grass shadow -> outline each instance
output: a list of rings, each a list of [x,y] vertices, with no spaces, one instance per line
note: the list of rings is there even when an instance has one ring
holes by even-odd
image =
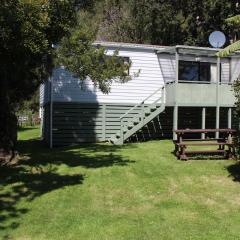
[[[80,185],[84,183],[86,176],[80,173],[76,174],[71,173],[72,169],[80,166],[87,169],[94,168],[110,167],[115,165],[118,166],[124,166],[134,162],[127,159],[124,159],[118,151],[125,147],[114,146],[103,144],[87,144],[76,146],[50,149],[43,144],[40,140],[23,140],[18,142],[18,150],[22,157],[17,163],[10,166],[0,166],[0,230],[12,230],[18,227],[20,223],[20,216],[27,213],[31,209],[21,208],[17,207],[20,201],[32,201],[36,198],[42,195],[55,190],[61,189],[67,186]],[[66,174],[60,174],[58,170],[60,165],[65,165],[69,168]]]
[[[240,182],[240,162],[238,162],[234,164],[227,167],[226,168],[228,171],[230,175],[228,176],[230,177],[234,180],[232,181],[239,182]]]
[[[35,126],[18,126],[18,127],[17,131],[20,132],[25,132],[33,129],[37,127]]]

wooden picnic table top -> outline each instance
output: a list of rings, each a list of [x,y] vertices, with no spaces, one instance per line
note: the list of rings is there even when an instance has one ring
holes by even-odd
[[[213,132],[216,133],[214,132],[230,133],[234,133],[237,131],[234,129],[227,128],[225,129],[184,129],[172,130],[177,134],[192,133],[209,133]]]

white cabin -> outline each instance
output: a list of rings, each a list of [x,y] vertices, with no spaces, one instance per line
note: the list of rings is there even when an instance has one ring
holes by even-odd
[[[183,128],[200,128],[208,123],[210,127],[231,127],[233,122],[232,115],[235,100],[231,87],[232,82],[237,79],[240,73],[240,56],[236,54],[222,59],[216,57],[217,49],[185,46],[177,46],[169,47],[138,44],[103,42],[95,42],[94,45],[100,45],[106,47],[106,54],[112,55],[115,50],[119,50],[119,55],[132,62],[129,74],[132,79],[125,83],[113,82],[110,94],[104,94],[98,89],[96,89],[90,79],[82,81],[75,78],[63,68],[55,69],[51,78],[40,89],[40,105],[43,112],[42,123],[43,138],[52,146],[73,144],[83,142],[111,141],[117,145],[129,140],[142,140],[156,138],[172,137],[172,129]],[[205,123],[201,122],[203,109],[205,113]]]

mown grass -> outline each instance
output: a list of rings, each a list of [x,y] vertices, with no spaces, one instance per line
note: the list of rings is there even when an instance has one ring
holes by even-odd
[[[171,152],[173,148],[171,141],[152,141],[144,143],[128,144],[122,147],[105,144],[88,144],[72,147],[58,148],[50,150],[37,139],[39,133],[37,128],[28,128],[19,132],[19,150],[23,157],[16,165],[0,168],[0,239],[35,240],[52,240],[89,239],[93,240],[144,239],[235,239],[240,239],[240,169],[239,164],[231,160],[203,160],[182,162],[177,160]]]

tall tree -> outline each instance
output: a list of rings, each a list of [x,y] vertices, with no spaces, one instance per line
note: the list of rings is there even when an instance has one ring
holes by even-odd
[[[72,0],[63,0],[59,1],[47,0],[38,0],[34,1],[20,0],[2,0],[0,7],[0,98],[0,152],[5,155],[13,151],[17,138],[17,120],[15,114],[16,104],[30,97],[35,91],[41,81],[42,81],[50,74],[52,66],[52,44],[57,42],[67,33],[70,26],[74,23],[75,15],[75,2]]]
[[[41,82],[48,78],[54,66],[53,61],[55,49],[52,46],[59,43],[62,38],[66,36],[62,42],[64,51],[65,56],[58,54],[63,63],[67,66],[70,61],[77,61],[80,59],[78,55],[72,55],[73,49],[67,48],[65,43],[70,43],[76,47],[75,49],[81,48],[83,51],[75,53],[87,54],[81,58],[83,58],[79,67],[84,70],[84,76],[89,76],[90,66],[93,66],[100,71],[91,72],[90,76],[94,78],[95,85],[98,81],[103,90],[104,81],[121,74],[125,68],[123,63],[118,61],[117,57],[109,58],[104,58],[104,49],[94,50],[90,44],[94,38],[87,34],[76,25],[76,11],[78,8],[90,10],[93,3],[93,0],[36,0],[32,1],[26,0],[2,0],[0,7],[0,106],[0,155],[4,156],[14,152],[15,145],[17,140],[17,120],[15,115],[16,107],[20,102],[30,98]],[[99,66],[102,65],[101,59],[104,59],[104,67],[108,67],[108,71],[101,71]],[[77,68],[69,68],[78,74]],[[77,29],[73,30],[75,26]]]
[[[97,17],[100,22],[100,30],[98,35],[98,39],[114,41],[125,41],[139,43],[147,43],[163,45],[190,44],[188,45],[207,46],[208,44],[208,36],[211,31],[216,30],[222,30],[228,33],[229,27],[223,22],[227,17],[235,15],[239,12],[238,0],[224,1],[226,0],[183,0],[166,0],[162,1],[156,0],[125,0],[121,1],[111,0],[102,0],[96,7],[96,11],[97,15],[102,14],[102,17]],[[98,10],[102,8],[102,11]]]
[[[128,75],[129,64],[124,63],[124,59],[119,57],[117,50],[111,57],[105,54],[105,48],[99,46],[93,47],[93,43],[95,39],[95,33],[89,30],[89,26],[81,23],[78,27],[74,28],[69,36],[63,38],[57,50],[57,64],[63,66],[73,74],[77,78],[83,81],[88,78],[91,79],[95,86],[99,88],[104,94],[110,92],[112,82],[115,81],[124,82],[130,80],[130,78]]]

